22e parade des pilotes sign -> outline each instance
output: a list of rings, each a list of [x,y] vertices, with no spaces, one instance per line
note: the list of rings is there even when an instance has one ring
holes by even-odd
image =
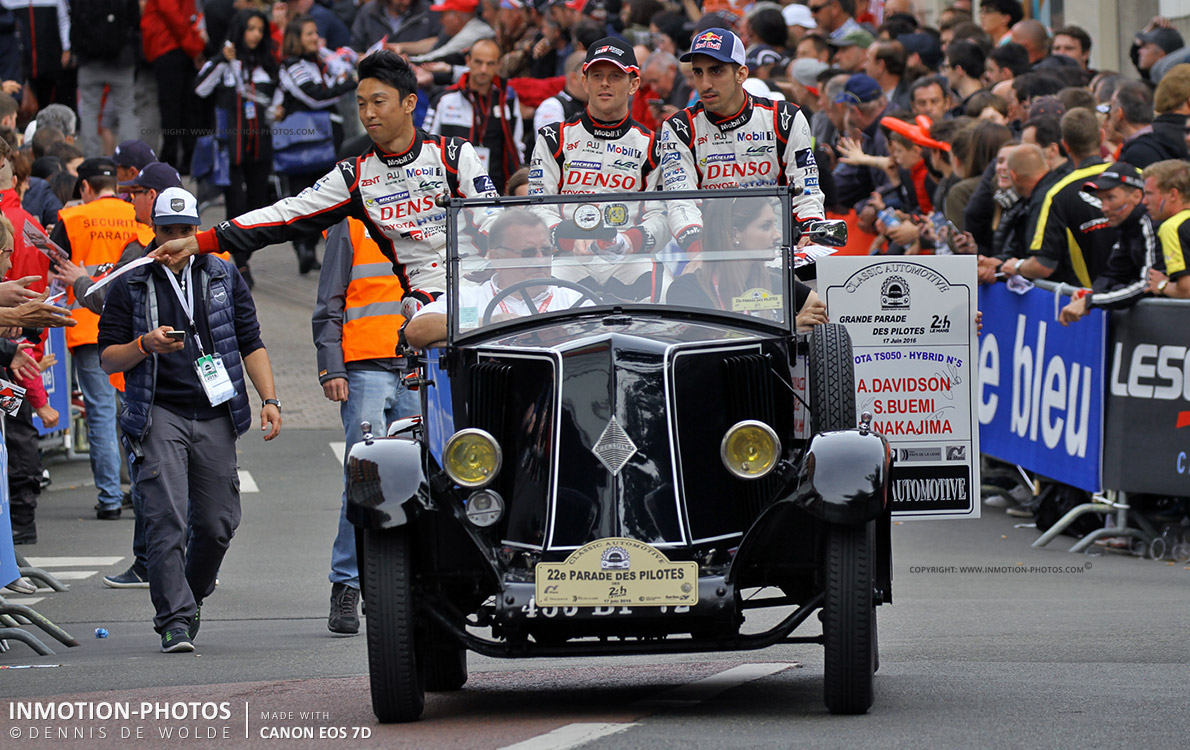
[[[907,518],[977,518],[980,512],[978,435],[974,396],[976,353],[976,260],[970,256],[931,256],[908,260],[834,256],[818,261],[818,292],[827,305],[830,321],[846,325],[853,343],[857,415],[870,411],[874,430],[887,437],[896,455],[889,495],[895,517]]]

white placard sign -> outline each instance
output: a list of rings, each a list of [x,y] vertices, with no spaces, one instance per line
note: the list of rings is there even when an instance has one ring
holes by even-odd
[[[873,428],[888,438],[895,454],[890,497],[895,518],[978,518],[980,513],[978,423],[975,403],[977,271],[975,256],[924,256],[900,258],[834,256],[818,260],[818,293],[827,305],[830,322],[846,324],[854,348],[857,416],[866,411],[873,414]]]

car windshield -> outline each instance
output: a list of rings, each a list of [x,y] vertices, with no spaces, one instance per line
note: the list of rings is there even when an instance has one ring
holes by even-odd
[[[641,200],[637,194],[562,196],[452,202],[448,220],[449,298],[452,339],[459,339],[533,315],[554,317],[608,311],[653,313],[664,309],[730,317],[788,329],[791,318],[790,274],[785,273],[791,224],[787,194],[779,189],[666,194],[666,199]]]

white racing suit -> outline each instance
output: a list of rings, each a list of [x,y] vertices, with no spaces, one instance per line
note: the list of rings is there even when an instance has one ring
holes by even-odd
[[[311,187],[294,196],[223,222],[198,236],[200,251],[250,251],[332,226],[348,216],[361,220],[391,263],[406,296],[415,291],[425,300],[445,291],[446,209],[438,206],[435,199],[444,192],[453,197],[496,197],[496,189],[481,164],[471,144],[460,139],[429,135],[416,130],[413,142],[403,154],[387,154],[377,146],[363,155],[341,161]],[[481,231],[490,222],[481,221]],[[495,218],[489,212],[483,218]]]
[[[530,164],[529,195],[563,195],[625,193],[660,190],[660,154],[655,134],[627,116],[616,124],[597,121],[585,110],[564,122],[540,128]],[[624,203],[596,203],[603,213],[603,225],[618,228],[618,240],[591,245],[591,259],[582,269],[598,286],[625,299],[643,299],[660,293],[660,278],[654,278],[652,261],[644,257],[633,263],[618,262],[628,253],[651,253],[663,246],[676,231],[697,221],[698,213],[687,201],[668,208],[664,201],[631,200]],[[535,206],[553,235],[561,221],[572,219],[580,204]],[[573,268],[557,268],[555,274],[573,281],[584,281],[567,272]]]
[[[792,217],[797,223],[824,218],[823,197],[818,185],[818,174],[809,125],[800,108],[790,102],[769,100],[745,93],[745,101],[739,113],[723,118],[705,110],[701,102],[674,114],[663,122],[660,136],[661,170],[664,190],[765,187],[792,184],[801,190],[792,199]],[[691,245],[691,239],[686,235],[680,238],[683,247]]]

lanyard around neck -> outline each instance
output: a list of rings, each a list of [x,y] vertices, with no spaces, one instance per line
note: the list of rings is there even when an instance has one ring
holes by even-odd
[[[189,321],[191,334],[199,351],[200,355],[205,355],[200,336],[194,318],[194,294],[192,272],[192,266],[195,258],[191,255],[183,272],[185,274],[186,288],[184,293],[172,269],[167,269],[167,276],[178,300]]]

